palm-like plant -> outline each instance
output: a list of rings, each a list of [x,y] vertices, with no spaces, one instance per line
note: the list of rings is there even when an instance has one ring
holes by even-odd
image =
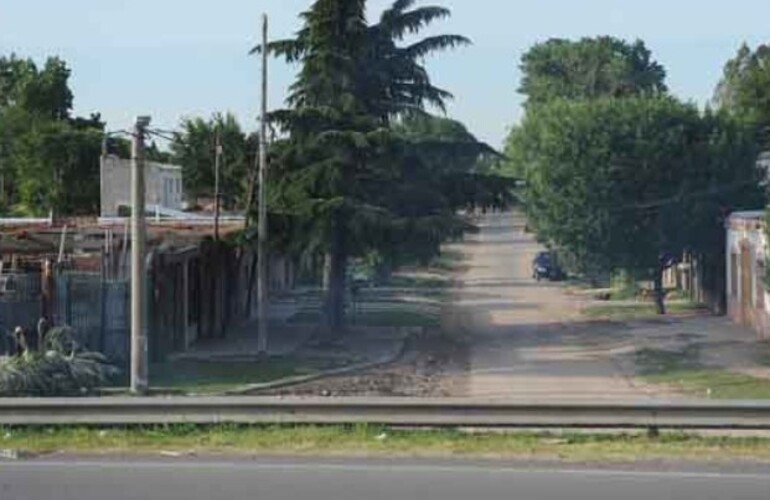
[[[90,393],[107,383],[117,375],[118,371],[101,353],[84,351],[78,343],[72,330],[68,328],[53,328],[45,336],[44,346],[36,351],[29,349],[23,336],[18,339],[23,351],[21,355],[0,360],[0,396],[8,397],[31,396],[41,397],[46,396],[76,396]]]

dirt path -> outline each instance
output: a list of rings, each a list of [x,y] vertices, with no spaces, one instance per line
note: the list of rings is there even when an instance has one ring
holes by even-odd
[[[403,357],[391,365],[366,372],[339,376],[268,392],[277,395],[314,396],[359,396],[468,397],[499,400],[584,401],[692,398],[705,395],[686,394],[673,387],[646,384],[639,377],[638,353],[646,351],[669,359],[673,353],[697,353],[697,363],[760,377],[770,377],[770,347],[758,345],[752,334],[722,318],[707,316],[653,318],[622,322],[587,320],[581,311],[590,299],[567,294],[564,285],[534,281],[531,277],[531,260],[540,248],[532,236],[524,232],[524,218],[513,214],[498,214],[484,217],[479,234],[468,236],[464,242],[450,247],[447,255],[462,253],[462,271],[458,271],[451,301],[442,304],[442,328],[428,328],[427,334],[413,340]],[[764,365],[757,360],[762,357],[767,358]]]
[[[540,248],[531,235],[524,233],[524,218],[513,214],[495,214],[484,217],[480,233],[453,247],[465,256],[467,269],[459,279],[460,285],[454,292],[454,309],[444,325],[464,332],[471,344],[469,373],[453,376],[463,379],[462,383],[454,382],[454,387],[463,387],[461,396],[498,399],[635,399],[661,395],[633,380],[633,370],[618,362],[617,353],[624,348],[628,337],[613,325],[584,321],[581,317],[578,299],[568,296],[560,285],[535,282],[531,277],[531,260]]]

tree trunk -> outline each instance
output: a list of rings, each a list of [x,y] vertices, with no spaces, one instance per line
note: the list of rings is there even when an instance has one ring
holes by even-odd
[[[664,270],[661,266],[656,272],[654,282],[654,294],[657,313],[660,315],[666,315],[665,300],[665,292],[663,288],[663,274]]]
[[[344,243],[344,236],[339,229],[335,229],[332,244],[329,252],[326,256],[324,268],[324,277],[325,295],[323,307],[323,335],[327,341],[338,337],[344,332],[345,322],[345,305],[347,266],[348,261]]]

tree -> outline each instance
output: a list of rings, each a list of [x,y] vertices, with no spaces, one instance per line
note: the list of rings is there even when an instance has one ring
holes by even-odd
[[[103,131],[95,128],[85,128],[79,129],[65,122],[34,121],[17,142],[14,154],[14,161],[18,186],[18,201],[23,212],[38,215],[45,215],[52,209],[56,214],[87,215],[98,213],[99,207],[99,162]]]
[[[36,115],[54,120],[65,120],[69,118],[73,102],[73,95],[69,87],[68,82],[71,72],[64,61],[56,57],[48,58],[43,68],[39,70],[33,61],[17,59],[14,54],[8,58],[4,57],[0,58],[0,107],[18,106],[28,112]]]
[[[468,42],[460,36],[430,37],[405,46],[399,45],[407,34],[415,35],[434,20],[448,17],[449,10],[439,7],[412,8],[415,0],[397,0],[381,17],[378,24],[368,25],[365,15],[365,1],[316,0],[302,16],[303,26],[294,39],[272,43],[268,48],[273,53],[300,64],[301,69],[288,98],[289,109],[274,113],[271,118],[290,134],[288,138],[276,144],[273,150],[271,196],[274,210],[292,216],[306,251],[326,253],[324,317],[327,333],[337,333],[343,328],[345,283],[349,258],[382,246],[394,231],[407,230],[426,221],[423,210],[393,212],[394,200],[403,200],[407,170],[403,167],[414,159],[406,143],[389,128],[394,117],[422,112],[427,105],[442,107],[449,94],[433,86],[421,60],[432,52]],[[436,235],[447,229],[433,221],[431,228]],[[445,220],[443,212],[429,214],[435,219]]]
[[[527,106],[542,104],[556,98],[581,100],[602,97],[650,96],[664,94],[667,90],[665,83],[665,68],[652,59],[651,53],[642,41],[638,40],[632,44],[612,37],[584,38],[578,41],[554,39],[535,45],[522,57],[521,66],[523,77],[519,92],[527,97]]]
[[[408,117],[395,126],[395,131],[403,135],[409,142],[419,160],[411,169],[424,168],[426,182],[435,186],[442,192],[440,198],[446,202],[452,215],[461,209],[474,210],[478,208],[503,208],[513,202],[512,191],[515,183],[511,178],[495,174],[493,164],[505,158],[487,144],[480,141],[460,122],[447,118],[423,115],[414,115]]]
[[[97,213],[99,201],[99,161],[104,124],[97,113],[86,118],[71,116],[73,94],[69,87],[70,69],[60,58],[48,58],[41,70],[31,59],[21,59],[12,54],[10,57],[0,57],[0,210],[31,214],[46,214],[52,210],[58,215]]]
[[[752,51],[747,44],[743,44],[735,57],[726,63],[723,77],[716,90],[714,100],[718,107],[727,111],[762,128],[770,127],[770,45],[760,45],[756,50]]]
[[[524,174],[527,182],[525,193],[526,208],[531,222],[544,242],[569,254],[580,270],[624,270],[639,278],[649,278],[656,283],[658,311],[663,313],[662,272],[672,259],[686,251],[709,255],[722,255],[724,209],[753,208],[762,198],[752,134],[726,115],[709,113],[701,117],[696,107],[665,98],[600,99],[592,101],[555,100],[529,111],[513,142],[515,169]]]
[[[165,157],[160,151],[156,151],[154,157],[159,160],[167,160],[182,166],[185,184],[185,193],[194,199],[214,196],[215,178],[215,148],[218,135],[223,147],[220,175],[220,190],[224,206],[232,208],[238,207],[245,208],[247,195],[249,164],[253,159],[256,149],[255,140],[245,134],[234,116],[229,114],[216,114],[208,120],[198,117],[183,120],[180,127],[182,131],[176,134],[172,143],[170,157]]]

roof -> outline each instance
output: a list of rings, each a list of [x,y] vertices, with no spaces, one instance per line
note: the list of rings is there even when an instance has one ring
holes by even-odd
[[[742,212],[734,212],[729,218],[726,224],[727,230],[746,231],[757,231],[764,230],[766,222],[766,217],[767,215],[765,211],[746,211]]]
[[[108,222],[101,222],[93,218],[87,219],[80,218],[57,221],[54,225],[35,223],[2,227],[0,234],[0,254],[13,254],[44,255],[57,254],[64,234],[65,253],[99,253],[104,246],[105,239],[109,233],[111,239],[120,240],[127,234],[129,227],[127,218]],[[213,224],[204,224],[199,221],[169,220],[156,223],[148,217],[147,222],[148,244],[181,247],[197,243],[214,234]],[[243,222],[235,222],[223,220],[220,225],[220,234],[224,236],[243,230]]]
[[[764,210],[758,210],[756,211],[747,211],[735,212],[730,215],[730,220],[734,220],[751,221],[760,220],[764,221],[767,214]]]
[[[171,164],[147,161],[145,163],[147,167],[167,171],[182,172],[182,166]],[[132,164],[132,160],[118,157],[119,156],[111,155],[106,158],[110,163],[110,167],[115,167],[129,169]]]

